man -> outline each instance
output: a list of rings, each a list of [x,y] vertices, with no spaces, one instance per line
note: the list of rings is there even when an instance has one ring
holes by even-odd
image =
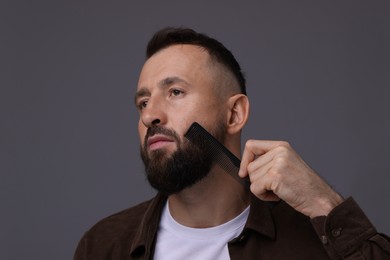
[[[345,200],[315,173],[295,152],[287,142],[251,140],[247,142],[241,156],[241,131],[247,121],[249,113],[249,103],[245,87],[245,81],[239,65],[231,53],[218,41],[189,29],[177,28],[168,28],[157,32],[148,44],[146,61],[140,75],[135,100],[140,116],[138,127],[141,143],[141,153],[149,183],[160,192],[153,199],[104,219],[89,230],[79,243],[74,259],[295,259],[390,259],[390,240],[386,235],[379,235],[361,210],[351,198]],[[240,178],[250,178],[250,188],[238,182],[217,165],[206,149],[187,140],[184,136],[192,122],[198,122],[222,143],[225,147],[242,160],[239,172]]]

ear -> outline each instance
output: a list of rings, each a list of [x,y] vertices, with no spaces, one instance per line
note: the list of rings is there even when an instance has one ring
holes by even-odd
[[[243,94],[237,94],[231,97],[230,97],[227,103],[228,107],[227,120],[227,132],[230,134],[235,134],[241,131],[248,119],[249,113],[249,101],[247,96]]]

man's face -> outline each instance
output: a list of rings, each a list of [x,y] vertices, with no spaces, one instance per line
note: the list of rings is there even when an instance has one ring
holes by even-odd
[[[136,104],[139,110],[140,116],[138,127],[141,143],[141,155],[144,162],[148,179],[153,187],[168,194],[176,193],[194,184],[206,176],[211,167],[212,162],[206,150],[193,145],[183,137],[185,133],[194,121],[199,122],[222,142],[225,134],[225,117],[222,112],[224,104],[217,98],[214,70],[211,69],[211,65],[208,52],[195,45],[175,45],[160,51],[147,60],[141,72],[136,95]]]

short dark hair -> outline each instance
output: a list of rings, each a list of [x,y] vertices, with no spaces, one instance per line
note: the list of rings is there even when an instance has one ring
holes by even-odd
[[[223,65],[232,73],[237,80],[242,94],[246,94],[246,85],[243,73],[239,64],[231,52],[220,42],[204,34],[200,33],[188,28],[179,28],[167,27],[156,32],[147,45],[146,56],[148,59],[159,51],[167,47],[178,44],[190,44],[200,46],[207,50],[210,56]]]

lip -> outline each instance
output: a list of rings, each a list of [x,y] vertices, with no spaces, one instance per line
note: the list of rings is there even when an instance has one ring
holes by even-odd
[[[174,142],[174,140],[166,135],[157,134],[148,138],[147,143],[149,150],[155,150],[161,148],[170,143]]]

